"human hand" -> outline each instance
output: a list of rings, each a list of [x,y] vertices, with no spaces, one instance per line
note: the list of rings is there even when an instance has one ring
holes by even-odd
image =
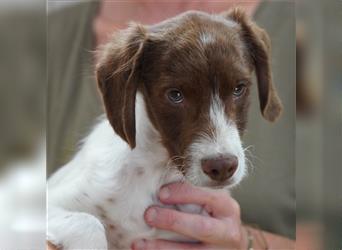
[[[149,249],[194,249],[198,250],[203,249],[247,249],[247,237],[241,224],[240,211],[240,207],[238,203],[224,191],[218,190],[211,190],[192,186],[185,183],[174,183],[163,187],[159,193],[159,198],[162,203],[171,205],[176,204],[196,204],[202,206],[210,216],[209,217],[197,214],[190,214],[170,209],[152,206],[145,211],[145,220],[147,224],[153,227],[174,232],[199,241],[199,243],[181,243],[163,240],[138,240],[132,244],[132,249],[136,250]]]

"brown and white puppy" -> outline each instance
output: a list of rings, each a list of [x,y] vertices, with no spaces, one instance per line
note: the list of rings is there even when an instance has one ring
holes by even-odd
[[[261,113],[268,121],[275,121],[281,111],[281,105],[273,84],[270,66],[270,42],[266,33],[246,17],[242,11],[237,9],[220,15],[211,15],[201,12],[190,11],[153,26],[133,24],[126,30],[116,33],[104,49],[97,68],[98,85],[102,94],[107,116],[91,133],[74,159],[55,174],[49,181],[49,220],[48,239],[66,249],[81,248],[127,249],[135,238],[151,238],[182,239],[177,235],[150,228],[143,222],[143,213],[148,206],[158,203],[156,193],[163,184],[174,181],[184,180],[203,187],[228,188],[238,183],[245,176],[246,170],[244,151],[240,139],[246,126],[251,80],[254,71],[257,79]],[[176,209],[191,209],[184,206]]]

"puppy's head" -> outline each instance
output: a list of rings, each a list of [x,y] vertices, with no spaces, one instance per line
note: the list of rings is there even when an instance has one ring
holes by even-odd
[[[269,62],[270,44],[267,34],[248,19],[242,11],[236,9],[227,13],[215,16],[200,12],[188,12],[153,26],[145,26],[134,24],[128,29],[115,34],[112,41],[107,45],[97,68],[98,83],[102,94],[108,118],[116,133],[134,149],[136,145],[135,101],[137,92],[142,93],[148,117],[155,130],[159,133],[161,141],[173,159],[183,159],[176,163],[186,178],[194,184],[204,186],[230,186],[240,182],[246,171],[245,157],[240,138],[246,126],[247,113],[252,73],[256,73],[261,113],[266,120],[275,121],[281,111],[281,104],[273,85]]]

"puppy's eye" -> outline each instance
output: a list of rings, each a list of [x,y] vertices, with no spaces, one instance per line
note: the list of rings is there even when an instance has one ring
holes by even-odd
[[[235,97],[239,97],[243,95],[246,89],[246,84],[244,83],[239,83],[234,89],[233,94]]]
[[[182,93],[177,89],[171,89],[169,90],[168,90],[166,94],[167,94],[167,98],[170,99],[168,100],[175,104],[178,104],[182,102],[184,98]]]

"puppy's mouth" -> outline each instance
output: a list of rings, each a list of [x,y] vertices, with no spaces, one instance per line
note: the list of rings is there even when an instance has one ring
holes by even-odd
[[[216,181],[212,181],[212,180],[207,182],[202,185],[204,187],[208,187],[214,189],[227,189],[231,188],[237,184],[233,179],[233,178],[227,180],[222,182]]]

